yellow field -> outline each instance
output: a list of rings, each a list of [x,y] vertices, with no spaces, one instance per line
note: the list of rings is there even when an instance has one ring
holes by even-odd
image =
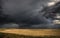
[[[21,35],[34,36],[60,36],[60,29],[2,29],[4,30],[0,29],[0,32],[4,33],[8,33]]]

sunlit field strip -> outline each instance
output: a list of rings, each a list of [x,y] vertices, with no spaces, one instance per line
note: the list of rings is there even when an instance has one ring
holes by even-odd
[[[4,33],[8,33],[21,35],[34,36],[60,36],[60,29],[0,29],[0,32]]]

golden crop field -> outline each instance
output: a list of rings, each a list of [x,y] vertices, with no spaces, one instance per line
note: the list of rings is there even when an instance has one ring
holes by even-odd
[[[39,38],[37,37],[41,38],[39,37],[43,38],[41,37],[45,38],[49,38],[48,37],[51,38],[55,38],[55,36],[58,36],[56,38],[60,38],[60,29],[0,29],[0,37],[7,38]],[[46,35],[47,37],[45,37]],[[50,36],[51,36],[52,37],[50,37]]]
[[[23,35],[36,36],[60,36],[60,29],[2,29],[4,30],[0,30],[0,32],[5,33],[9,33],[14,34]]]

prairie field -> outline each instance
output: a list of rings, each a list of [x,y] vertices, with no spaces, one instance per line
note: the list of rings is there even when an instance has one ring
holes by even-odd
[[[3,38],[60,38],[60,29],[0,29],[0,37]]]

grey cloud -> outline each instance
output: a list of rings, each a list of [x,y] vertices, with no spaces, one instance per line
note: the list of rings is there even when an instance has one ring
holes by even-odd
[[[43,8],[44,10],[44,7],[48,7],[48,5],[47,4],[53,0],[2,0],[2,4],[3,2],[2,7],[2,11],[4,12],[1,12],[5,15],[7,15],[9,16],[5,19],[8,19],[4,21],[6,22],[10,22],[11,24],[11,22],[19,24],[23,23],[23,24],[18,26],[17,24],[18,28],[20,26],[24,26],[25,23],[28,27],[30,24],[30,26],[39,24],[51,24],[50,20],[45,18],[45,17],[41,15],[43,14],[40,14],[44,12],[40,12]],[[3,26],[5,25],[2,26],[5,27],[7,25]],[[11,25],[11,27],[13,27],[13,25]],[[9,25],[6,27],[10,26],[10,25]],[[48,27],[47,25],[46,27]],[[41,26],[42,26],[43,25],[41,25]]]

